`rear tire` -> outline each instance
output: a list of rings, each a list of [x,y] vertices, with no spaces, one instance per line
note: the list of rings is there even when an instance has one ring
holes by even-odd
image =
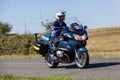
[[[56,68],[58,66],[59,62],[52,59],[51,55],[53,54],[46,54],[45,58],[46,64],[47,64],[49,68]]]
[[[89,57],[88,52],[79,52],[78,55],[79,56],[75,58],[75,62],[76,64],[80,69],[87,68],[89,64]]]

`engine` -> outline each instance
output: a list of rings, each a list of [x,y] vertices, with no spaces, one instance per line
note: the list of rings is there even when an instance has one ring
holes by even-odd
[[[70,59],[70,57],[67,52],[62,50],[58,50],[56,53],[57,56],[61,62],[71,62]]]
[[[58,57],[62,58],[64,55],[64,51],[59,50],[56,52],[57,56]]]

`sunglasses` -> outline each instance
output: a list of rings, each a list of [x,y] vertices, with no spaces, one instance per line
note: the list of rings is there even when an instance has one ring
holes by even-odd
[[[62,16],[58,16],[61,17],[65,17],[63,14]]]

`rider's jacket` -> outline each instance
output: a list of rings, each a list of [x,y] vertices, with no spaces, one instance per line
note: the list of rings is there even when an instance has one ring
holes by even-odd
[[[66,23],[62,21],[55,20],[52,25],[51,27],[52,31],[51,37],[54,38],[58,37],[60,34],[62,28],[65,27],[66,27]]]

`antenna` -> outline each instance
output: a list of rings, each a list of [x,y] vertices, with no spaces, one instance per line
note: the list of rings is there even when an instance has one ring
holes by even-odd
[[[41,23],[43,21],[42,18],[42,10],[40,8],[40,17]]]
[[[26,23],[24,22],[25,34],[27,34],[27,30]]]
[[[43,23],[42,14],[42,10],[40,8],[40,26],[43,27]],[[41,30],[40,31],[41,33]],[[43,30],[42,29],[42,31],[43,31]]]

